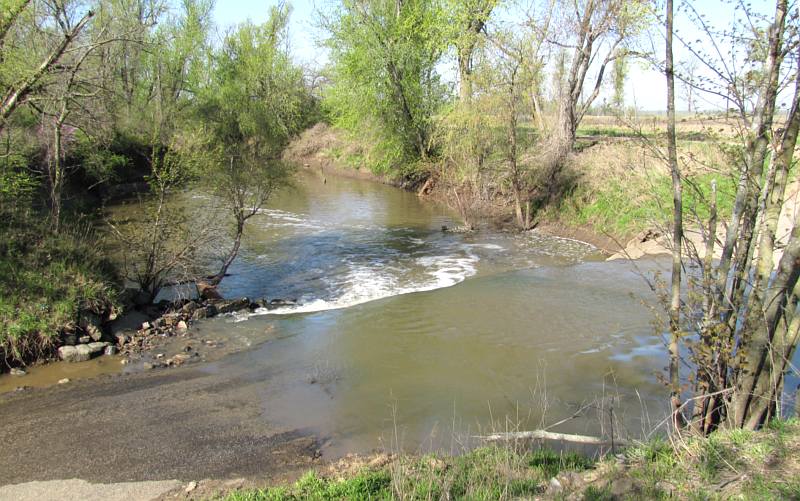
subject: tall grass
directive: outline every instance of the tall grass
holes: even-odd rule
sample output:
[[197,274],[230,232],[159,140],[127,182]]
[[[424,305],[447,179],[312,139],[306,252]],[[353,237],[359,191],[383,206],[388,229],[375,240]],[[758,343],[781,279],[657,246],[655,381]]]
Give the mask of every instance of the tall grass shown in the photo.
[[509,448],[483,447],[459,456],[426,455],[421,457],[400,456],[386,466],[375,469],[365,468],[353,475],[339,479],[322,477],[313,472],[308,473],[292,485],[232,493],[222,499],[226,501],[365,500],[389,500],[394,499],[415,500],[464,499],[490,501],[508,499],[530,498],[542,494],[547,488],[549,479],[563,471],[581,471],[593,467],[594,461],[574,453],[562,454],[547,450],[519,452]]
[[79,311],[86,310],[102,314],[115,299],[115,275],[113,267],[101,254],[97,240],[90,223],[84,221],[68,225],[59,234],[52,234],[46,224],[32,213],[14,211],[3,213],[4,223],[0,228],[0,363],[0,371],[12,365],[22,365],[50,355],[56,346],[61,330],[78,322]]

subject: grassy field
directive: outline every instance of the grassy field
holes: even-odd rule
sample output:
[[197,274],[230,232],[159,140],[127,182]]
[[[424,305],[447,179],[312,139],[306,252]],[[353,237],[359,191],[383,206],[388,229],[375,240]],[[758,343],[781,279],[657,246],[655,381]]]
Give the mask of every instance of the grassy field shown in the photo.
[[[574,156],[566,169],[575,179],[574,188],[566,194],[560,202],[545,209],[541,217],[570,225],[589,227],[595,231],[624,239],[642,230],[663,224],[670,220],[672,208],[672,193],[670,173],[663,158],[666,154],[661,137],[662,131],[657,127],[653,137],[617,139],[633,132],[630,128],[617,124],[588,125],[593,136]],[[726,140],[693,140],[683,139],[678,141],[679,159],[684,185],[684,219],[686,225],[696,227],[707,223],[711,198],[711,186],[714,181],[717,187],[717,209],[720,217],[726,217],[732,210],[737,180],[734,173],[731,147]],[[679,135],[697,134],[694,125],[680,124]]]
[[776,421],[760,432],[736,430],[718,432],[707,438],[673,438],[671,442],[659,439],[627,449],[622,455],[596,461],[574,454],[561,455],[550,451],[516,452],[507,448],[481,448],[460,456],[398,457],[379,467],[366,466],[344,474],[322,475],[310,472],[291,485],[233,492],[214,498],[221,501],[370,500],[492,500],[515,499],[652,500],[681,499],[725,500],[729,499],[762,500],[800,499],[800,420]]

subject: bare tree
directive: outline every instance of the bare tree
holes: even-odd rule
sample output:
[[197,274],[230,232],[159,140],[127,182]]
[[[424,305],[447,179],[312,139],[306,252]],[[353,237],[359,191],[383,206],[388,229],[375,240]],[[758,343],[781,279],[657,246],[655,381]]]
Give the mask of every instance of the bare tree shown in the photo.
[[[646,2],[637,1],[633,2],[613,0],[589,0],[570,2],[565,0],[558,5],[565,31],[576,34],[572,40],[565,43],[562,37],[556,38],[552,36],[547,40],[552,44],[571,50],[571,59],[567,65],[565,77],[559,90],[558,127],[555,138],[559,156],[563,157],[573,148],[579,124],[601,91],[607,66],[626,52],[622,48],[627,40],[638,32],[642,26],[642,22],[649,14],[646,8]],[[593,85],[586,91],[585,84],[591,68],[597,68]]]
[[[795,215],[790,235],[779,244],[777,231],[800,127],[800,88],[798,18],[789,15],[788,0],[776,0],[774,12],[766,27],[748,6],[739,6],[739,15],[745,17],[745,31],[716,31],[691,4],[684,4],[685,12],[708,38],[709,52],[693,42],[686,42],[672,32],[672,1],[667,4],[667,56],[664,70],[668,80],[668,151],[664,158],[671,167],[673,182],[673,276],[668,304],[670,316],[670,388],[677,425],[683,415],[691,416],[691,429],[706,434],[723,425],[756,429],[779,415],[785,374],[798,344],[800,329],[800,285],[800,219]],[[739,176],[731,214],[724,226],[724,236],[718,231],[715,188],[712,184],[708,220],[696,217],[705,237],[705,257],[682,239],[681,181],[687,181],[678,168],[674,126],[674,69],[670,52],[673,36],[689,50],[707,75],[692,83],[697,91],[724,100],[729,97],[736,108],[740,126],[735,135],[724,139],[731,169]],[[776,101],[786,82],[794,86],[792,102],[785,122],[776,125]],[[680,266],[686,263],[681,248],[702,272],[697,278],[686,274],[689,291],[684,300],[680,294]],[[679,402],[681,381],[693,381],[693,395],[684,403]],[[745,65],[736,56],[757,51],[763,58],[748,57]],[[681,344],[689,348],[690,360],[680,361]],[[685,378],[679,378],[678,367],[685,362],[688,372]],[[720,36],[729,36],[730,50],[723,50]],[[698,197],[705,196],[695,185],[686,183]],[[721,244],[719,259],[713,257],[717,244]],[[729,143],[738,138],[738,142],[733,149]]]
[[[13,83],[4,91],[0,100],[0,133],[5,126],[6,121],[19,106],[27,101],[36,88],[37,84],[43,77],[54,70],[62,59],[69,48],[73,45],[87,25],[94,16],[94,11],[88,10],[79,20],[72,25],[68,26],[59,23],[62,31],[57,41],[49,50],[45,58],[33,71],[20,77],[18,81]],[[4,40],[8,33],[10,28],[26,7],[29,2],[22,2],[18,9],[12,12],[8,21],[3,22],[0,40]]]
[[673,0],[666,0],[666,63],[665,72],[667,83],[667,138],[668,160],[672,180],[673,202],[671,288],[670,312],[669,373],[671,400],[673,408],[673,420],[680,425],[681,392],[679,368],[680,364],[679,346],[681,335],[681,289],[683,222],[682,193],[682,183],[680,170],[678,165],[677,152],[675,105],[675,81],[673,59]]

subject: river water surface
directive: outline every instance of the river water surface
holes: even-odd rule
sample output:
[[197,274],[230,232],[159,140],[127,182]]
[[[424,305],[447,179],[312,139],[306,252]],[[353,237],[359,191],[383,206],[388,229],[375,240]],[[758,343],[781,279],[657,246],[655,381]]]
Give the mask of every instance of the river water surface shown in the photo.
[[[578,416],[556,427],[555,431],[607,435],[613,414],[615,434],[640,436],[663,416],[666,393],[656,377],[665,364],[663,343],[652,325],[653,314],[644,302],[654,300],[642,277],[626,262],[605,262],[592,245],[531,232],[520,234],[486,230],[470,234],[441,231],[459,224],[447,209],[420,201],[414,194],[376,183],[300,172],[294,189],[279,193],[263,211],[248,221],[242,249],[220,288],[226,297],[297,299],[298,305],[203,321],[193,327],[196,335],[220,338],[245,349],[199,369],[224,375],[225,383],[257,388],[245,405],[257,408],[263,419],[287,429],[305,429],[323,438],[327,455],[385,449],[457,451],[475,442],[470,437],[495,430],[533,429],[559,421],[585,409]],[[212,211],[210,197],[188,192],[175,201],[193,212]],[[136,216],[134,205],[113,210]],[[652,271],[659,263],[640,261],[639,266]]]
[[[264,379],[264,392],[260,400],[265,418],[288,426],[310,429],[329,439],[329,453],[369,450],[376,447],[410,450],[461,447],[468,437],[491,430],[528,429],[563,419],[587,405],[581,416],[557,428],[567,432],[607,432],[613,404],[616,432],[639,435],[663,414],[664,393],[655,376],[664,365],[663,346],[652,325],[653,314],[642,301],[653,299],[641,276],[628,263],[605,263],[596,249],[585,243],[532,233],[520,234],[485,231],[469,235],[441,231],[459,224],[446,209],[421,201],[413,194],[376,183],[302,173],[295,190],[280,194],[248,227],[242,252],[221,287],[224,295],[297,299],[299,305],[212,320],[202,326],[203,331],[220,331],[255,347],[211,365],[207,370],[232,372],[247,380]],[[651,270],[657,263],[643,263]]]

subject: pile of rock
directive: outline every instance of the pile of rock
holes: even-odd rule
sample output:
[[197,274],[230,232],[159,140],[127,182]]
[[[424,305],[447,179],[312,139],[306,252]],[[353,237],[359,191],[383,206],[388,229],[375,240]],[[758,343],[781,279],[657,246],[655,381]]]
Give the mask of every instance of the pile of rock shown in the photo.
[[[188,331],[189,325],[196,321],[245,310],[251,311],[261,307],[266,303],[262,301],[251,302],[247,297],[234,300],[209,300],[201,302],[192,300],[172,303],[168,309],[157,318],[143,322],[138,330],[132,333],[120,333],[115,336],[123,354],[131,354],[149,350],[155,347],[156,340],[161,337],[184,336]],[[186,360],[180,360],[171,365],[179,365]]]
[[101,314],[88,310],[84,310],[79,313],[79,319],[77,324],[73,323],[66,326],[61,333],[61,345],[58,349],[58,355],[61,360],[72,362],[79,362],[88,360],[96,355],[103,354],[112,355],[116,354],[116,347],[112,345],[104,326],[106,322],[116,319],[117,312],[112,309],[108,309]]
[[[117,318],[117,313],[99,315],[89,311],[81,312],[79,324],[68,326],[62,333],[62,345],[58,350],[59,358],[64,361],[75,362],[86,361],[99,354],[114,355],[118,351],[126,355],[152,350],[160,338],[186,335],[191,324],[200,320],[247,310],[252,311],[260,308],[273,309],[297,304],[295,300],[280,299],[252,301],[246,297],[233,300],[214,299],[206,300],[184,300],[168,302],[164,301],[154,305],[139,306],[130,301],[131,309],[136,308],[140,317],[150,318],[135,328],[110,335],[106,327],[109,322]],[[182,365],[190,356],[183,354],[172,358],[168,365]]]

